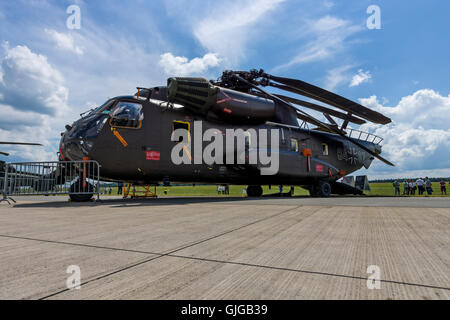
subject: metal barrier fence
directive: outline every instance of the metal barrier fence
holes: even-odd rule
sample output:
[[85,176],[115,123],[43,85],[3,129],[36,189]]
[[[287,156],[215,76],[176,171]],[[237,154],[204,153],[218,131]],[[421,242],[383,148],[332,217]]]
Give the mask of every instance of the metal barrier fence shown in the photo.
[[375,144],[380,145],[383,140],[384,139],[376,135],[358,130],[349,128],[347,132],[347,136],[353,138],[364,141],[367,141]]
[[1,186],[1,191],[3,195],[3,200],[7,200],[10,196],[49,195],[64,195],[68,194],[72,197],[78,195],[85,195],[85,197],[96,194],[99,200],[100,186],[100,166],[97,161],[89,160],[84,161],[72,161],[34,162],[6,163],[4,169]]

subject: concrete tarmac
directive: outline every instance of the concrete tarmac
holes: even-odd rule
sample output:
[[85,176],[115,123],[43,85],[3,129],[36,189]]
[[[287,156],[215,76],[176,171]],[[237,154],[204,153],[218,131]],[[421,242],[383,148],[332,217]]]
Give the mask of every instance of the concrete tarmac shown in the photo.
[[[15,206],[0,202],[0,299],[425,299],[450,299],[450,198],[370,198],[358,197],[318,199],[308,198],[265,198],[256,200],[240,198],[173,198],[141,200],[125,200],[110,198],[101,202],[84,204],[68,203],[65,197],[18,198]],[[69,290],[66,284],[68,277],[67,268],[72,265],[80,266],[82,288]],[[380,271],[380,289],[368,289],[369,265]]]

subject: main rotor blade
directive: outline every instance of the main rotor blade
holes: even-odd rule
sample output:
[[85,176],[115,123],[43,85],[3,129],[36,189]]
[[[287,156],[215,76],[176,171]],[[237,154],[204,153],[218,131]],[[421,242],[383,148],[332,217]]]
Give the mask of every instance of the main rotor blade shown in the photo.
[[285,90],[297,93],[308,97],[331,105],[361,117],[372,122],[382,124],[387,124],[391,122],[391,119],[379,113],[341,96],[303,81],[295,79],[273,76],[274,75],[264,74],[267,78],[285,85],[284,87],[270,82],[269,85]]
[[377,158],[383,162],[391,166],[395,166],[386,159],[382,157],[378,154],[366,147],[360,143],[355,141],[347,136],[338,128],[336,128],[318,120],[306,113],[296,108],[288,102],[274,95],[269,93],[262,89],[239,76],[235,74],[234,77],[240,81],[241,81],[272,98],[288,106],[297,111],[297,116],[302,116],[306,121],[311,123],[316,124],[322,128],[339,135],[350,142]]
[[323,114],[330,123],[332,125],[337,127],[338,125],[330,115],[326,113],[323,113]]
[[37,143],[33,143],[17,142],[6,142],[0,141],[0,145],[28,145],[43,146],[42,144]]
[[4,152],[1,152],[0,150],[0,154],[7,156],[9,156],[9,154]]
[[362,119],[353,116],[322,106],[305,101],[283,95],[275,94],[275,96],[288,101],[295,104],[311,109],[334,116],[343,120],[347,120],[353,123],[360,125],[361,125],[367,122],[366,121]]

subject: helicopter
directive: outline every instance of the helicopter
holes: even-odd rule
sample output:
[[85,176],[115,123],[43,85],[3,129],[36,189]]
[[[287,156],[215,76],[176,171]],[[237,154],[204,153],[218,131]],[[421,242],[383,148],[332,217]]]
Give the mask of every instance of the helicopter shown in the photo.
[[[138,87],[135,95],[119,96],[110,99],[100,106],[81,115],[80,119],[65,127],[66,131],[62,132],[58,155],[60,161],[96,160],[101,166],[101,180],[120,181],[141,185],[167,185],[172,182],[183,183],[226,184],[245,185],[248,197],[259,197],[263,195],[262,185],[281,185],[300,186],[308,190],[312,196],[327,197],[333,194],[360,194],[360,190],[340,183],[339,179],[363,167],[369,168],[375,158],[393,167],[391,162],[381,156],[381,137],[350,128],[348,124],[362,125],[368,121],[384,125],[390,123],[391,119],[377,112],[329,91],[300,80],[270,75],[261,70],[239,71],[225,70],[217,80],[189,77],[172,77],[167,80],[167,85],[149,88]],[[214,162],[201,161],[202,153],[213,139],[216,147],[222,145],[223,154],[211,152]],[[224,140],[230,130],[244,132],[244,139],[230,149]],[[260,157],[263,151],[278,161],[276,171],[269,174],[262,174],[267,167]],[[326,122],[315,117],[307,109],[322,113]],[[92,195],[77,195],[76,201],[88,201]],[[274,87],[278,93],[268,92],[264,87]],[[184,162],[174,161],[174,156],[181,155]],[[86,188],[94,189],[92,185],[84,184]],[[342,120],[342,124],[338,125],[336,118]],[[295,94],[290,96],[281,93]]]

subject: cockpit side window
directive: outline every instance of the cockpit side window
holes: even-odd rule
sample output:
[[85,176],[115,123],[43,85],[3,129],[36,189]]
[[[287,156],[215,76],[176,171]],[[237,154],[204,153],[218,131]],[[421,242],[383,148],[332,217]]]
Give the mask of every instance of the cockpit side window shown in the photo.
[[120,101],[112,111],[111,114],[110,124],[114,127],[128,128],[137,129],[141,128],[143,119],[144,118],[142,106],[141,104],[132,102]]
[[94,113],[98,113],[109,114],[110,111],[112,107],[116,102],[117,101],[112,99],[107,101],[106,102],[92,111]]

